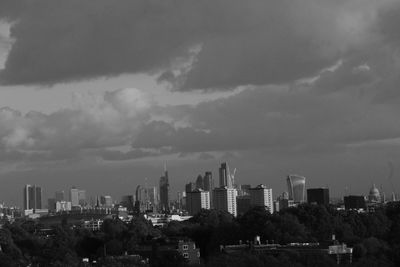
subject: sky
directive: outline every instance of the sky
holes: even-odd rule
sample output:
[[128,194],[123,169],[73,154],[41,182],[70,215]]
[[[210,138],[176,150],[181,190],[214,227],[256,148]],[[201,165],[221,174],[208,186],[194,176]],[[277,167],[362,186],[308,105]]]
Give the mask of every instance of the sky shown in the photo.
[[367,194],[373,183],[388,195],[400,192],[400,32],[400,2],[396,0],[280,0],[146,0],[90,1],[68,0],[0,0],[0,202],[21,205],[23,184],[37,184],[42,186],[46,197],[52,197],[56,190],[68,190],[72,185],[87,190],[88,195],[111,195],[116,199],[125,194],[133,194],[137,185],[158,185],[165,161],[168,165],[172,195],[184,190],[184,184],[211,170],[218,185],[218,165],[226,160],[232,169],[237,168],[236,181],[241,184],[264,184],[273,189],[274,198],[286,190],[285,175],[296,174],[305,175],[307,188],[328,186],[332,196],[340,197],[346,194]]

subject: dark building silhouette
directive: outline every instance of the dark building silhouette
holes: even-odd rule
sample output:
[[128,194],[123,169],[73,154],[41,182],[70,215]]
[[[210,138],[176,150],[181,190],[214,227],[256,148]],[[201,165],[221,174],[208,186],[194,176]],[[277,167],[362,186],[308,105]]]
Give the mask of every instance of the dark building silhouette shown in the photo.
[[192,182],[189,182],[189,183],[185,185],[185,192],[191,192],[195,190],[196,188],[196,184]]
[[164,175],[165,176],[160,177],[159,188],[160,186],[160,210],[166,212],[170,211],[169,210],[169,183],[168,172],[165,166]]
[[212,172],[208,171],[206,171],[204,176],[203,179],[203,183],[204,187],[203,189],[210,192],[210,207],[213,208],[213,197],[214,183],[212,175]]
[[231,176],[228,164],[225,162],[223,163],[222,163],[220,168],[219,169],[219,186],[222,187],[233,188],[234,181],[232,181],[232,176]]
[[196,189],[200,189],[204,190],[204,181],[202,175],[198,175],[197,179],[196,180]]
[[329,205],[329,189],[327,188],[310,188],[312,189],[307,189],[307,200],[309,204],[328,205]]
[[210,191],[211,192],[214,188],[214,184],[212,176],[212,172],[208,172],[210,171],[206,172],[205,173],[205,174],[203,178],[203,182],[204,188],[202,188],[206,191]]
[[32,185],[26,184],[24,188],[24,208],[25,210],[32,209],[42,209],[42,188],[38,186],[34,185]]
[[250,195],[245,195],[243,196],[237,196],[236,200],[237,206],[237,213],[238,215],[242,215],[246,213],[251,208],[251,204]]
[[345,196],[344,198],[344,202],[345,208],[346,210],[357,209],[355,210],[362,209],[366,210],[366,202],[364,196],[360,196],[350,195],[351,196]]

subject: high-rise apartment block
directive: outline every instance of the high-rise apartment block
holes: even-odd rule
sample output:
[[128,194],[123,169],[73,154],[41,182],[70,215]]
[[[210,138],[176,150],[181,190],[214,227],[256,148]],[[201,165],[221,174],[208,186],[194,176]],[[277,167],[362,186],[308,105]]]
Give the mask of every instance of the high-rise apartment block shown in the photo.
[[34,185],[32,185],[26,184],[24,188],[24,208],[25,210],[34,209],[42,209],[42,188],[38,186]]
[[273,213],[274,209],[273,208],[273,202],[272,189],[268,189],[266,186],[261,184],[254,188],[250,188],[249,192],[250,198],[250,205],[253,207],[264,207],[271,213]]
[[186,208],[190,215],[194,215],[200,211],[202,209],[210,209],[210,195],[209,191],[205,191],[201,189],[197,189],[191,192],[187,192],[186,197]]
[[214,189],[213,194],[213,200],[214,208],[217,210],[222,210],[230,213],[236,217],[237,215],[237,205],[236,200],[237,194],[237,190],[233,188],[223,187],[218,188]]
[[301,203],[305,202],[305,182],[306,178],[302,176],[296,175],[288,175],[287,178],[287,183],[289,195],[289,200],[293,200],[296,203]]

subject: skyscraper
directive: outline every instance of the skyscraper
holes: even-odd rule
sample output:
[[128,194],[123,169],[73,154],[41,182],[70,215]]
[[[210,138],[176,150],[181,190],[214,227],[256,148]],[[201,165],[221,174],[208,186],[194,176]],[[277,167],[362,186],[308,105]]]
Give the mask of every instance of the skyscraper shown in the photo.
[[202,175],[198,175],[197,179],[196,180],[196,189],[200,189],[204,190],[204,181]]
[[155,186],[151,187],[143,187],[139,185],[138,185],[136,189],[136,200],[135,205],[139,210],[143,212],[149,210],[155,210],[157,207],[159,201],[157,192],[157,188]]
[[222,163],[220,168],[219,169],[219,177],[220,187],[234,188],[233,187],[234,183],[232,175],[230,173],[229,167],[227,163],[225,162],[223,163]]
[[208,171],[206,171],[204,176],[203,179],[203,183],[204,187],[203,189],[210,192],[210,207],[213,208],[213,197],[214,183],[212,175],[212,172]]
[[205,172],[205,174],[203,178],[203,182],[204,188],[202,188],[206,191],[210,191],[211,192],[214,188],[214,184],[212,176],[212,172],[208,171],[209,172]]
[[169,187],[168,172],[165,165],[164,170],[164,176],[160,177],[159,188],[160,186],[160,210],[166,212],[170,211],[169,210]]
[[233,188],[222,187],[214,189],[213,194],[213,200],[214,208],[217,210],[222,210],[230,213],[236,217],[237,215],[237,206],[236,204],[237,190]]
[[42,188],[38,186],[34,185],[33,186],[28,184],[24,186],[24,208],[25,210],[32,209],[41,209],[42,207]]
[[269,189],[265,187],[267,186],[261,184],[256,187],[249,190],[250,196],[250,205],[253,207],[257,206],[261,207],[265,207],[270,213],[273,213],[273,204],[272,189]]
[[296,175],[288,175],[287,178],[287,182],[289,195],[289,199],[292,200],[297,203],[301,203],[305,202],[305,182],[306,178],[302,176]]

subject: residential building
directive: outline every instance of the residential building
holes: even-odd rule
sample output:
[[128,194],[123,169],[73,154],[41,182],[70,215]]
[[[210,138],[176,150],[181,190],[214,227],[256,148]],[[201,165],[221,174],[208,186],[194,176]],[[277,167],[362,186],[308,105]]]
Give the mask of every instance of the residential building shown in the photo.
[[186,197],[186,208],[189,213],[189,215],[194,215],[198,213],[201,209],[210,209],[210,195],[209,191],[205,191],[201,189],[197,189],[191,192],[187,192]]
[[233,188],[223,187],[219,187],[221,188],[215,188],[213,192],[213,200],[214,208],[217,210],[222,210],[230,213],[236,217],[237,215],[237,203],[236,205],[237,190]]
[[273,202],[272,189],[269,189],[264,185],[261,184],[254,188],[250,188],[249,192],[250,194],[250,205],[253,207],[264,207],[271,213],[273,213]]

